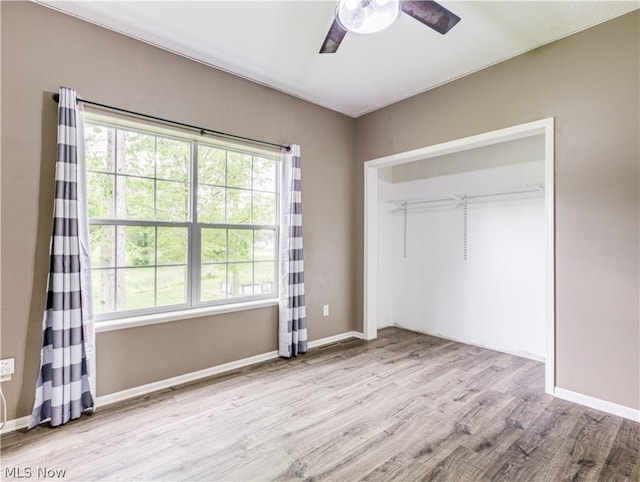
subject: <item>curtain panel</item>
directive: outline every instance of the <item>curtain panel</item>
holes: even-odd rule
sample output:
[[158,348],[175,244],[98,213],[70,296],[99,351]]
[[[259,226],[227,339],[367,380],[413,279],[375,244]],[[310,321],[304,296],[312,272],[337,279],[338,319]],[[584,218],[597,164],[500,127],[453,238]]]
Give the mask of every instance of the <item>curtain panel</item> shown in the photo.
[[278,337],[278,356],[290,358],[307,351],[307,327],[305,306],[302,217],[301,169],[300,146],[293,144],[289,151],[282,151],[282,174],[280,208],[280,283]]
[[59,93],[57,149],[53,227],[50,245],[50,262],[45,309],[43,317],[42,332],[41,363],[36,388],[35,402],[30,422],[30,428],[48,420],[51,426],[61,425],[80,416],[84,410],[94,409],[95,392],[93,375],[95,367],[94,350],[95,337],[92,298],[90,256],[88,242],[88,230],[83,122],[82,113],[77,104],[77,94],[73,89],[61,88]]

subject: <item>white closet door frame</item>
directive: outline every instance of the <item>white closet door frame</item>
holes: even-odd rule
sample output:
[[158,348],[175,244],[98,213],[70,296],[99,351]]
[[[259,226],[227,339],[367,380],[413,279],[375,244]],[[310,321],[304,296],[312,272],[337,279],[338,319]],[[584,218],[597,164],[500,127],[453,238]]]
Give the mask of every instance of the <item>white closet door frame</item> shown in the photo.
[[430,158],[538,135],[544,135],[545,149],[545,216],[547,236],[547,300],[545,382],[545,391],[553,395],[555,386],[555,277],[554,204],[554,118],[545,119],[425,147],[364,162],[364,226],[365,230],[364,245],[364,338],[368,340],[377,338],[378,314],[377,305],[378,293],[378,169],[385,168]]

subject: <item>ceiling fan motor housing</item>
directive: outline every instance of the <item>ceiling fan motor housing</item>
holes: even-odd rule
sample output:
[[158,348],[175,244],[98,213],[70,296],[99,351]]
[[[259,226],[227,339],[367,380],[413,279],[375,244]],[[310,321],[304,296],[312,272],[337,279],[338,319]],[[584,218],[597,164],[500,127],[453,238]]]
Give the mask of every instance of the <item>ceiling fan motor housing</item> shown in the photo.
[[401,12],[400,0],[339,0],[336,7],[336,17],[341,26],[349,32],[362,35],[374,34],[382,31],[388,28],[396,22]]

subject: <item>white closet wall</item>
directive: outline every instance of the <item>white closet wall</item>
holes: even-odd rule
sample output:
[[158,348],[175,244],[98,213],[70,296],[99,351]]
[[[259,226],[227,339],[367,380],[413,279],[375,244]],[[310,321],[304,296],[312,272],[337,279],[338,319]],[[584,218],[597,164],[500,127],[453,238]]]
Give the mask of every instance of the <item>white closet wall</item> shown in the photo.
[[386,202],[390,199],[410,199],[452,194],[460,195],[496,191],[524,184],[544,184],[544,161],[533,161],[412,180],[398,182],[380,181],[379,194],[384,207],[379,216],[379,327],[392,325],[541,360],[546,356],[546,239],[544,197],[542,193],[492,197],[469,201],[467,212],[467,260],[464,259],[463,207],[454,203],[415,205],[407,209],[405,238],[404,210]]

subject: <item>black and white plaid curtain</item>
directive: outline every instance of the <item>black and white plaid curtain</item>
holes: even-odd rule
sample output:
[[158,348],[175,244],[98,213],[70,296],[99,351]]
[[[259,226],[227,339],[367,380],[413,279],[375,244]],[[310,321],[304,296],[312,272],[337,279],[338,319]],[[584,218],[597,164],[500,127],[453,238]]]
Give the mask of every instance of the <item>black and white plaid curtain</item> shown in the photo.
[[282,174],[280,212],[280,286],[278,351],[280,356],[289,358],[307,351],[307,331],[305,303],[303,254],[302,219],[301,172],[300,145],[292,145],[289,152],[283,151],[282,156]]
[[75,90],[61,88],[59,93],[57,149],[53,227],[50,246],[50,263],[46,307],[44,313],[40,371],[36,387],[36,397],[30,423],[30,428],[48,420],[51,426],[57,426],[79,417],[84,410],[94,408],[94,395],[89,374],[94,368],[94,334],[90,263],[88,244],[88,231],[84,150],[83,119],[76,103],[77,97]]

